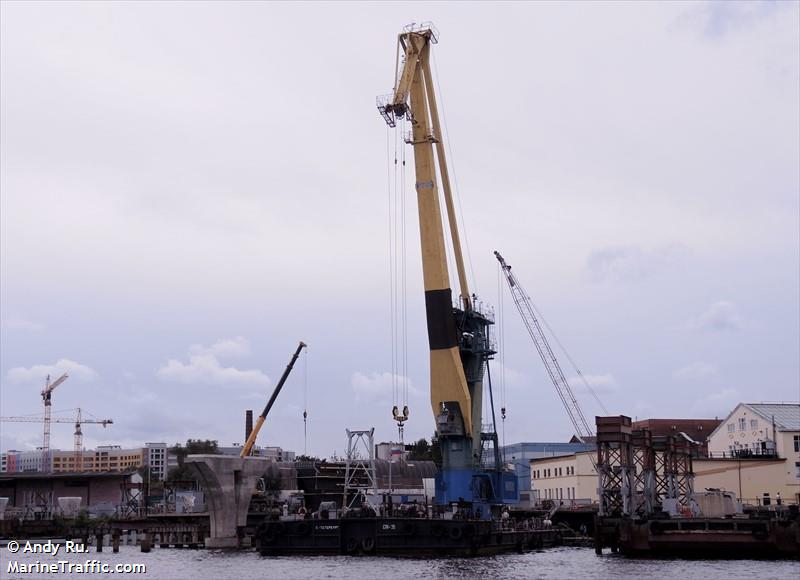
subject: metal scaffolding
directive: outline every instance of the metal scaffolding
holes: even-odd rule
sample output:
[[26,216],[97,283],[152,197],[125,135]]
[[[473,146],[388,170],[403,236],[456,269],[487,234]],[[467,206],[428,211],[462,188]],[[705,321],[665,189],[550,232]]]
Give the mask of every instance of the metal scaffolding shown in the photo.
[[373,497],[377,496],[377,479],[375,473],[375,463],[374,428],[367,430],[346,430],[348,440],[347,453],[345,461],[345,476],[342,506],[349,509],[360,495],[365,495],[371,490]]
[[648,516],[658,509],[674,512],[691,508],[694,479],[690,441],[673,435],[653,436],[650,430],[644,429],[632,430],[630,417],[620,416],[596,417],[597,441],[598,495],[600,499],[599,516]]

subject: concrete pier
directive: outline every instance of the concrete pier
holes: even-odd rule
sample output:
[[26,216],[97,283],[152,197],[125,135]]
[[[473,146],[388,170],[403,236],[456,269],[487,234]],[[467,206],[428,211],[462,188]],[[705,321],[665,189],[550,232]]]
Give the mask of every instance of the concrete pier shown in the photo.
[[268,468],[270,460],[266,458],[252,457],[245,458],[217,455],[189,455],[185,462],[199,478],[205,491],[210,520],[210,537],[205,540],[205,548],[240,548],[239,530],[246,525],[248,508],[258,480]]

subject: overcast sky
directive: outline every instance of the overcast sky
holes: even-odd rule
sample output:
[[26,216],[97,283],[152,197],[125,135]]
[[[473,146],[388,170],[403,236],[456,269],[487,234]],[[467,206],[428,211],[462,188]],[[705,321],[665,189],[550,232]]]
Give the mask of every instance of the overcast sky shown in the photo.
[[[508,295],[501,309],[495,249],[501,250],[610,412],[639,417],[723,417],[740,401],[797,401],[800,396],[800,236],[799,4],[795,2],[446,4],[72,3],[2,2],[2,13],[2,208],[2,342],[0,415],[40,414],[43,378],[66,371],[71,377],[53,394],[54,410],[82,409],[115,425],[84,427],[86,445],[212,438],[226,444],[242,440],[244,409],[261,409],[299,339],[310,344],[272,412],[259,441],[303,452],[303,403],[309,408],[308,451],[323,456],[345,449],[345,429],[375,427],[377,440],[393,439],[387,160],[387,128],[375,108],[375,97],[392,89],[396,35],[409,21],[434,20],[441,34],[434,55],[468,244],[472,289],[495,308],[503,323],[505,374],[496,360],[496,392],[508,408],[505,441],[566,441],[570,425]],[[428,400],[428,361],[415,200],[409,196],[406,243],[409,406],[406,440],[430,435],[435,427]],[[3,450],[41,445],[41,425],[5,423],[1,428]],[[72,448],[72,424],[53,426],[54,447]],[[575,387],[590,417],[600,410],[583,388]]]

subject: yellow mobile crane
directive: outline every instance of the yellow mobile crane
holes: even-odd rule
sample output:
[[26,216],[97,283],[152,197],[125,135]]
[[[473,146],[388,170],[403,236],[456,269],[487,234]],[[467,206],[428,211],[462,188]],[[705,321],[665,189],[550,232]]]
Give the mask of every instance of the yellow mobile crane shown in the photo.
[[240,457],[244,458],[250,455],[260,430],[264,423],[266,418],[291,371],[303,348],[307,346],[304,342],[300,341],[297,348],[273,392],[266,406],[258,418],[240,453]]
[[[442,470],[437,480],[436,496],[438,504],[462,501],[490,505],[515,502],[518,497],[516,476],[504,471],[501,465],[496,432],[482,434],[483,375],[486,364],[493,354],[488,334],[491,319],[475,309],[466,277],[430,64],[432,44],[438,43],[438,33],[430,23],[408,25],[399,35],[394,89],[390,95],[378,99],[379,112],[390,127],[396,127],[399,119],[410,122],[412,132],[405,141],[413,146],[418,207],[428,336],[430,351],[430,395],[443,461]],[[437,161],[459,286],[458,305],[454,307],[450,285],[437,175]],[[494,457],[488,468],[482,464],[483,445],[488,442],[494,442]],[[485,509],[480,511],[488,518],[490,510]]]

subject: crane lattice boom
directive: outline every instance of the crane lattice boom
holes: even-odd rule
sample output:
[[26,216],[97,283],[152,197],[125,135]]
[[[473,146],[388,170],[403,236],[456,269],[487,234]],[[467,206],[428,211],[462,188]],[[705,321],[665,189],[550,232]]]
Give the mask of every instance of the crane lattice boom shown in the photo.
[[583,443],[585,438],[594,435],[575,396],[566,378],[534,312],[530,298],[512,271],[511,266],[507,264],[498,251],[494,252],[500,264],[516,306],[531,337],[560,398],[575,429],[577,436]]
[[[76,408],[76,419],[66,418],[51,418],[49,411],[42,417],[20,416],[0,417],[0,422],[42,422],[47,425],[48,439],[47,438],[48,446],[47,451],[43,451],[43,470],[49,469],[49,464],[44,462],[49,462],[49,423],[75,423],[74,444],[74,451],[76,470],[80,472],[83,470],[82,453],[82,445],[83,437],[81,424],[100,424],[105,428],[107,425],[115,423],[110,419],[86,419],[82,418],[82,409]],[[50,391],[58,385],[54,383],[50,385]],[[66,374],[61,378],[66,379]]]

